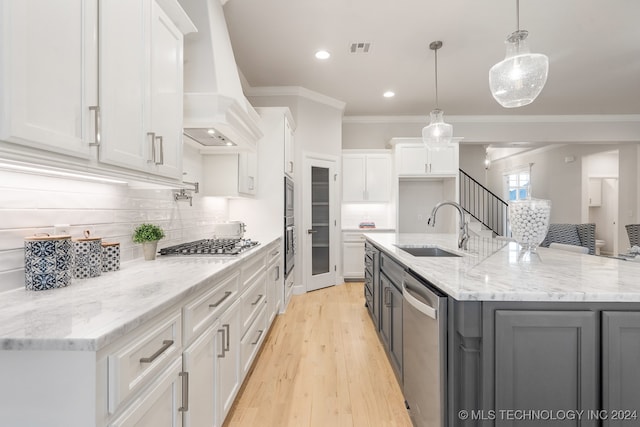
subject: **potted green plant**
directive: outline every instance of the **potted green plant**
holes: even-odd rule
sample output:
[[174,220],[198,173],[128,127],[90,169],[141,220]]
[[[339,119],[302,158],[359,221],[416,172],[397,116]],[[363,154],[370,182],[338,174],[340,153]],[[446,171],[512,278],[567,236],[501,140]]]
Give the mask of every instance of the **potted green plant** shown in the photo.
[[134,231],[133,238],[134,243],[141,243],[143,246],[143,252],[145,260],[153,260],[156,258],[157,246],[158,240],[162,239],[165,235],[161,227],[153,224],[145,224],[147,223],[139,225]]

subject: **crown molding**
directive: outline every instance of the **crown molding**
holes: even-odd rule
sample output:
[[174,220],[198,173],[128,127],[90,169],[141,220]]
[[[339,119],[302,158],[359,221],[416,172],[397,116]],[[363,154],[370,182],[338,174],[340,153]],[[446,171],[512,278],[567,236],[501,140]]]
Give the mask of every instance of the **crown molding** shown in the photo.
[[[601,123],[640,123],[640,114],[622,114],[620,115],[449,115],[445,116],[448,123],[592,123],[596,122]],[[425,123],[429,120],[427,116],[343,116],[343,123],[381,124],[396,123]]]
[[292,96],[301,97],[344,111],[346,104],[345,102],[330,97],[317,92],[312,91],[303,87],[297,86],[265,86],[263,87],[251,87],[246,89],[245,95],[248,97],[259,97],[282,96]]

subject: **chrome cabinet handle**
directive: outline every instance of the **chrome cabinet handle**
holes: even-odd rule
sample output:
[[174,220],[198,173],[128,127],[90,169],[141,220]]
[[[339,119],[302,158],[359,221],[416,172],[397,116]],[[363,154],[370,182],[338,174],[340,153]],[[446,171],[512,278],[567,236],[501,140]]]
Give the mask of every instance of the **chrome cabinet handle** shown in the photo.
[[276,276],[274,280],[279,280],[280,278],[280,267],[278,264],[276,267]]
[[255,341],[250,343],[252,344],[250,345],[256,345],[259,341],[264,331],[262,330],[257,331],[259,332],[257,337]]
[[147,161],[150,163],[155,162],[156,155],[155,142],[155,132],[147,132],[147,136],[150,137],[150,151],[151,149],[150,155],[150,159]]
[[230,351],[230,325],[228,324],[224,324],[223,327],[224,328],[226,329],[226,342],[225,351]]
[[221,347],[222,347],[222,353],[217,355],[219,359],[220,358],[224,358],[225,356],[226,351],[224,343],[226,338],[226,333],[225,329],[218,329],[218,333],[222,333],[222,337],[223,343]]
[[187,412],[189,409],[189,372],[180,372],[179,375],[182,379],[182,406],[177,411],[183,412]]
[[289,161],[289,172],[292,173],[293,173],[293,161]]
[[254,181],[254,177],[252,176],[248,176],[249,180],[250,180],[249,189],[250,190],[254,190],[254,185],[255,187]]
[[88,144],[91,146],[99,146],[101,142],[101,121],[100,106],[89,106],[89,110],[94,112],[94,142]]
[[216,302],[212,304],[209,304],[210,309],[211,308],[215,308],[217,307],[225,301],[232,293],[231,291],[226,291],[223,297]]
[[259,294],[258,297],[251,305],[257,305],[259,301],[263,298],[264,295],[263,294]]
[[164,340],[161,348],[157,350],[154,354],[149,357],[144,357],[139,359],[140,363],[151,363],[156,359],[170,347],[173,345],[174,341],[172,340]]
[[164,163],[164,156],[163,151],[164,153],[163,146],[163,136],[158,136],[154,138],[159,142],[159,153],[160,151],[159,158],[161,160],[157,161],[155,158],[155,144],[154,147],[154,163],[157,165],[163,165]]
[[317,230],[309,229],[307,231],[308,234],[313,234],[317,233]]
[[293,286],[293,285],[294,284],[292,280],[291,282],[289,282],[288,286],[289,288]]

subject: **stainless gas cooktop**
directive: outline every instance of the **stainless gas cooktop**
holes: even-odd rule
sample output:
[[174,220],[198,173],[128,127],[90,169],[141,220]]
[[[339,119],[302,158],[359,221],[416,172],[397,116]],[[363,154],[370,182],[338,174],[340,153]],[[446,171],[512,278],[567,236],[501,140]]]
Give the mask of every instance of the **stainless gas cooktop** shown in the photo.
[[181,244],[160,249],[160,255],[236,255],[253,247],[260,243],[249,239],[203,239],[192,242]]

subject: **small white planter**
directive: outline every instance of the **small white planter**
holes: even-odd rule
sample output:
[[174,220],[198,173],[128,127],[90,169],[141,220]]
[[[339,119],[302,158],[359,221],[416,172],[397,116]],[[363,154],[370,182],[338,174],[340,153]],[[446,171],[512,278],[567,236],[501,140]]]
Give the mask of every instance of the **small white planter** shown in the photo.
[[142,243],[143,249],[144,259],[148,261],[151,260],[155,260],[156,258],[158,240],[155,241],[144,242]]

